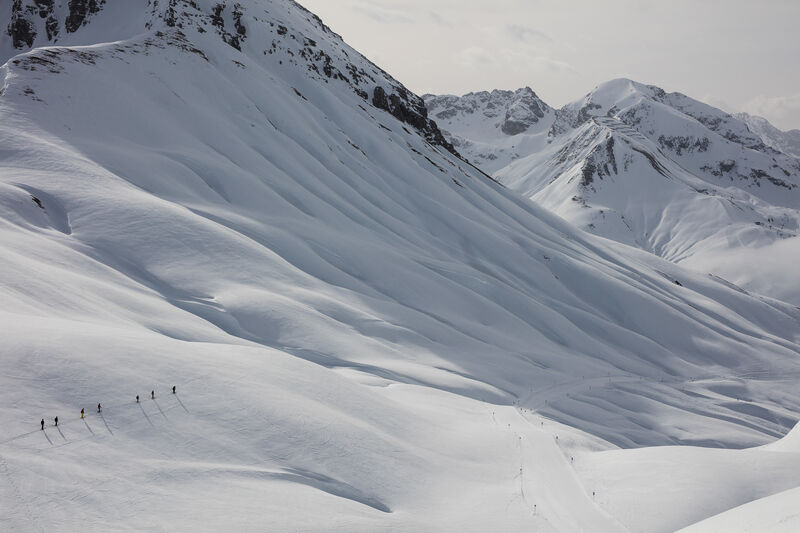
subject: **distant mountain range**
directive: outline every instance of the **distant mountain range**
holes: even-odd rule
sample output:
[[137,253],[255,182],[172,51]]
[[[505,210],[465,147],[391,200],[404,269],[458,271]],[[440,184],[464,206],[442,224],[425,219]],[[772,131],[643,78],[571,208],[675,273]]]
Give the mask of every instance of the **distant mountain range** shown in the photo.
[[761,118],[744,115],[734,116],[679,93],[667,93],[660,88],[620,78],[601,85],[584,97],[557,110],[547,105],[530,89],[471,93],[461,97],[425,95],[426,106],[457,150],[506,185],[592,233],[637,247],[675,262],[720,275],[757,291],[800,304],[800,289],[794,264],[800,257],[800,161],[797,157],[800,131],[781,132]]
[[800,157],[800,129],[794,129],[787,131],[782,131],[774,126],[765,118],[744,113],[739,113],[734,116],[740,120],[746,123],[750,130],[754,133],[760,136],[763,141],[767,146],[784,153],[796,157]]

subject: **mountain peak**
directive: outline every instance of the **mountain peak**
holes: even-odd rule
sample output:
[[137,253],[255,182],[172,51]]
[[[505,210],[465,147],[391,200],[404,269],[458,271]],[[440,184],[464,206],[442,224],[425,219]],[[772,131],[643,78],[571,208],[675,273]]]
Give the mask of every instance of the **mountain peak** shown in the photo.
[[739,113],[734,116],[748,125],[750,130],[761,138],[765,145],[781,152],[800,158],[800,129],[795,129],[783,131],[771,124],[766,118],[745,113]]
[[442,96],[426,95],[424,99],[431,114],[446,128],[448,123],[455,120],[483,121],[487,119],[491,120],[491,127],[498,130],[505,136],[512,137],[528,131],[553,113],[553,109],[540,99],[530,87],[525,87],[515,90],[494,90],[469,93],[459,97],[450,95]]
[[152,42],[160,41],[161,45],[182,47],[200,54],[211,62],[233,62],[243,66],[242,58],[231,57],[231,52],[242,54],[254,63],[290,65],[321,83],[346,85],[365,102],[391,114],[397,119],[415,128],[430,142],[455,153],[454,147],[444,138],[435,122],[429,119],[424,102],[391,76],[348,46],[316,16],[292,0],[96,0],[71,0],[67,5],[57,4],[52,0],[15,0],[0,7],[6,10],[11,21],[0,44],[0,59],[5,61],[26,50],[52,46],[64,47],[136,42],[144,35]]
[[[779,131],[763,120],[732,115],[687,96],[620,77],[601,84],[584,96],[549,114],[546,120],[511,137],[498,124],[497,114],[475,114],[468,118],[455,112],[463,106],[474,106],[473,98],[441,100],[431,96],[425,100],[460,151],[508,185],[591,232],[641,248],[671,260],[714,261],[720,249],[742,247],[733,243],[755,242],[772,243],[798,235],[800,227],[800,161],[793,155],[800,154],[800,135]],[[512,109],[516,97],[507,96],[504,111]],[[775,297],[796,297],[790,293],[772,293]],[[744,283],[744,279],[725,272],[720,273]]]

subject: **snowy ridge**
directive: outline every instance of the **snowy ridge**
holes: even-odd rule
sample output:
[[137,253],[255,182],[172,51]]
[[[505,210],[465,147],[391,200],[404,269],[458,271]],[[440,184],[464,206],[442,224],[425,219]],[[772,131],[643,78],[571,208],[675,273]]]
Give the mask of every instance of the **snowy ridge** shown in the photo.
[[[0,322],[4,343],[0,366],[0,473],[0,528],[12,530],[259,530],[624,531],[634,523],[622,498],[594,489],[620,473],[602,455],[620,448],[670,444],[742,447],[771,443],[795,426],[800,408],[796,384],[800,371],[799,309],[582,232],[498,184],[448,150],[409,94],[292,1],[258,0],[222,3],[161,3],[159,11],[146,10],[141,29],[91,43],[93,27],[127,2],[110,0],[76,33],[83,41],[36,48],[11,57],[3,67],[0,119]],[[746,504],[743,485],[761,481],[751,498],[771,496],[798,476],[798,454],[788,453],[732,483],[725,505]],[[671,531],[725,510],[699,481],[690,492],[696,505],[653,519],[652,530]],[[721,462],[697,463],[686,484],[712,476]],[[753,450],[713,449],[707,453],[735,462]]]
[[[792,277],[794,258],[800,257],[800,208],[800,160],[769,145],[742,120],[678,93],[667,93],[659,88],[622,79],[603,84],[584,97],[553,112],[552,119],[511,137],[497,131],[492,140],[473,134],[477,127],[472,121],[450,114],[462,100],[454,97],[426,97],[432,115],[446,117],[441,124],[465,156],[478,162],[502,182],[592,233],[634,246],[702,271],[717,274],[755,291],[800,304],[800,296]],[[771,254],[779,258],[759,279],[753,271],[760,258]],[[491,159],[501,150],[512,157]],[[472,102],[472,95],[466,95],[462,101]]]
[[789,155],[800,158],[800,130],[795,129],[787,131],[782,131],[775,127],[762,117],[750,115],[746,113],[736,113],[736,118],[746,123],[749,129],[760,137],[764,143],[774,149]]
[[[186,39],[185,31],[215,35],[223,42],[240,51],[275,56],[281,64],[285,62],[307,69],[307,76],[321,81],[347,84],[362,98],[423,132],[428,140],[453,152],[453,146],[445,140],[432,120],[428,119],[424,102],[381,69],[350,48],[317,17],[294,2],[258,2],[251,4],[226,0],[135,0],[128,2],[97,0],[76,0],[69,3],[67,11],[52,1],[28,0],[3,0],[0,4],[0,13],[9,13],[11,22],[0,40],[0,61],[4,61],[22,51],[36,46],[59,45],[89,45],[135,37],[144,31],[171,40],[172,44]],[[249,39],[248,27],[255,31],[255,38]]]

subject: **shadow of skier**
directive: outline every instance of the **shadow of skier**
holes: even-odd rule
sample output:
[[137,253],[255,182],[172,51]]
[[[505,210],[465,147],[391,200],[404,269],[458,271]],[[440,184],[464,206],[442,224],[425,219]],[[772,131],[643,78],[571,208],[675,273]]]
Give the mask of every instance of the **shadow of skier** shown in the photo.
[[104,416],[103,415],[101,410],[99,413],[98,413],[105,426],[110,434],[113,435],[113,433],[112,431],[105,420]]
[[88,423],[84,418],[83,421],[90,433],[94,436],[95,434],[94,432],[88,424]]
[[143,408],[143,407],[140,402],[139,404],[138,404],[144,416],[150,425],[154,427],[154,425],[149,417]]
[[63,440],[65,441],[67,440],[60,428],[59,426],[56,426],[56,428],[58,431]]
[[42,432],[50,444],[53,445],[53,443],[52,441],[47,434],[46,430],[42,431]]
[[153,400],[153,401],[156,405],[158,409],[161,414],[165,419],[165,420],[169,420],[168,419],[163,411],[160,406],[158,402],[154,397]]
[[185,412],[190,413],[178,396],[176,393],[175,395],[174,395],[177,401],[181,406]]

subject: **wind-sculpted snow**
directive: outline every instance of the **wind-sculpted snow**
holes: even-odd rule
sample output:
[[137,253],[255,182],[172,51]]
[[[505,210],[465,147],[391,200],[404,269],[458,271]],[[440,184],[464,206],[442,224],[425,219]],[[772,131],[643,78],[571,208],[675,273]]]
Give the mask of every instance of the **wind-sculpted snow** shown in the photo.
[[[672,443],[738,447],[766,444],[790,431],[800,410],[796,384],[800,369],[800,310],[582,232],[495,182],[440,144],[412,113],[418,100],[292,2],[266,1],[231,4],[165,2],[145,15],[141,29],[91,45],[91,28],[124,4],[110,1],[73,35],[84,42],[36,48],[10,58],[0,72],[0,318],[2,329],[0,443],[0,528],[12,530],[332,530],[625,530],[593,495],[574,465],[600,450]],[[708,517],[720,510],[698,483],[696,506],[657,525],[662,529]],[[792,472],[798,457],[788,453],[779,465]],[[383,88],[387,106],[373,105],[377,87]]]
[[[478,109],[469,117],[457,110],[466,103],[473,102],[474,97],[426,97],[430,112],[441,119],[441,126],[462,153],[505,184],[592,233],[628,244],[693,268],[723,276],[747,288],[797,304],[800,300],[793,266],[800,257],[800,161],[788,151],[777,151],[781,141],[766,141],[740,119],[678,93],[667,93],[659,88],[621,79],[602,84],[583,98],[556,110],[536,125],[511,136],[489,127],[495,120],[480,116]],[[767,271],[759,268],[762,257],[776,257]],[[500,108],[511,103],[509,97],[491,105]]]

